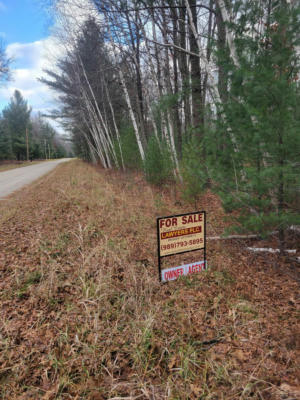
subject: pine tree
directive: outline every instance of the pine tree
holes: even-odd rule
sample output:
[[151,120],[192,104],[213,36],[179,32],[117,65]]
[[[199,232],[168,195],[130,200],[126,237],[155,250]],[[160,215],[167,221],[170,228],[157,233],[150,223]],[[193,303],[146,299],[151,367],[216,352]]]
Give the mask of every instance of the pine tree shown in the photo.
[[231,210],[236,209],[240,211],[239,224],[241,229],[264,233],[278,229],[281,250],[284,249],[285,229],[300,220],[299,215],[293,205],[293,200],[300,183],[296,167],[299,159],[300,139],[300,122],[299,115],[296,111],[300,100],[298,79],[299,69],[299,55],[296,50],[299,45],[299,35],[300,27],[299,16],[300,7],[296,7],[282,0],[269,2],[263,33],[259,34],[256,28],[257,21],[263,18],[266,11],[259,7],[261,3],[254,1],[239,4],[238,14],[240,18],[236,26],[231,28],[235,30],[235,40],[240,66],[226,66],[228,72],[229,84],[228,100],[220,108],[220,117],[217,122],[216,145],[213,152],[215,167],[213,177],[217,184],[226,209]]
[[1,119],[0,122],[0,160],[10,159],[12,158],[12,154],[11,143],[10,137],[5,126],[5,123],[3,119]]
[[18,90],[16,90],[9,104],[3,111],[3,116],[8,135],[10,136],[13,157],[14,157],[18,160],[26,159],[26,129],[28,126],[30,118],[31,109]]

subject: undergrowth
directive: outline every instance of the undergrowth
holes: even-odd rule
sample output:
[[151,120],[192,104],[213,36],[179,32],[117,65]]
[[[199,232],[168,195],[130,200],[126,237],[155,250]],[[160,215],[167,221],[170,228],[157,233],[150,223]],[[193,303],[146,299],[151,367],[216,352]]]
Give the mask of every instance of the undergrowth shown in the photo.
[[[1,204],[0,232],[1,236],[0,253],[1,276],[0,399],[171,399],[275,399],[297,384],[297,356],[299,352],[297,334],[297,284],[286,276],[285,281],[268,266],[249,262],[248,256],[231,245],[215,242],[208,247],[209,270],[201,274],[164,285],[159,284],[157,274],[155,217],[192,211],[187,205],[178,205],[169,192],[151,188],[139,175],[132,173],[125,175],[96,169],[77,160],[59,167],[49,175]],[[197,207],[208,210],[208,234],[223,233],[222,211],[214,195],[206,194]]]

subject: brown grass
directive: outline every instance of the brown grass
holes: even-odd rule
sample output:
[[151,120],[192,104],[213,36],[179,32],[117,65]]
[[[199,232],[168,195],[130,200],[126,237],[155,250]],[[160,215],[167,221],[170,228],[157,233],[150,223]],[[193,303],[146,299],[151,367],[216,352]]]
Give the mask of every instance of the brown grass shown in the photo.
[[[18,162],[19,161],[9,162],[0,162],[0,172],[3,172],[9,170],[18,168],[32,165],[40,163],[46,160],[40,160],[38,161],[31,161],[33,162],[28,161],[24,161]],[[47,160],[47,161],[51,161],[49,160]]]
[[[243,251],[240,243],[209,243],[208,254],[209,270],[196,276],[163,285],[158,283],[157,274],[155,217],[192,211],[191,206],[182,203],[175,192],[167,188],[160,192],[146,184],[140,175],[101,171],[77,160],[62,165],[45,177],[0,204],[0,300],[1,314],[0,353],[0,399],[220,399],[273,399],[288,398],[299,389],[298,365],[299,357],[299,302],[297,281],[283,271],[287,264],[277,256],[252,256]],[[199,201],[198,208],[208,211],[208,235],[223,233],[222,210],[216,197],[209,192]],[[181,260],[189,261],[192,254]]]

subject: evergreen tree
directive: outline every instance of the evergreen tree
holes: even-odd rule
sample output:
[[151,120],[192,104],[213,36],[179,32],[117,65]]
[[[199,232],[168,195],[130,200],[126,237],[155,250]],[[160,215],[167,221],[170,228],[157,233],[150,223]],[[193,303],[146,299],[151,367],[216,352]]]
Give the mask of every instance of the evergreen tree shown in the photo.
[[204,193],[206,189],[208,184],[207,179],[207,174],[205,162],[203,156],[203,146],[200,141],[198,137],[193,136],[192,138],[183,145],[182,171],[183,181],[184,182],[183,189],[183,197],[187,200],[196,204],[199,195]]
[[300,183],[296,168],[300,146],[300,120],[296,110],[300,100],[298,79],[299,69],[299,54],[295,51],[299,43],[299,7],[294,7],[282,0],[270,2],[263,35],[258,33],[255,25],[263,13],[258,2],[239,3],[238,13],[241,17],[235,27],[235,42],[241,65],[228,67],[228,58],[224,67],[228,69],[229,83],[228,101],[221,106],[217,127],[216,145],[213,152],[215,165],[214,178],[227,210],[239,209],[241,229],[262,232],[279,230],[280,246],[284,249],[284,232],[288,225],[297,223],[299,216],[292,206],[293,200]]
[[0,122],[0,160],[3,160],[12,158],[11,141],[7,131],[5,128],[5,124],[3,119],[1,119]]
[[174,179],[172,172],[174,168],[171,155],[169,151],[168,147],[163,140],[159,145],[158,139],[153,135],[150,139],[146,151],[144,165],[144,169],[146,178],[150,183],[158,185],[165,183]]
[[9,104],[3,111],[3,116],[8,135],[10,136],[13,157],[18,160],[22,160],[26,159],[26,129],[29,125],[31,109],[18,90],[16,90]]

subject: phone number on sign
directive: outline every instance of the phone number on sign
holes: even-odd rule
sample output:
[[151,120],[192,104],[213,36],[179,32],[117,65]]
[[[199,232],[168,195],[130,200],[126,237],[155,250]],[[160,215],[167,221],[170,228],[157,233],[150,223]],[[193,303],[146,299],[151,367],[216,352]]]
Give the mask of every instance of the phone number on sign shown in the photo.
[[190,246],[198,244],[203,243],[203,239],[202,238],[198,238],[200,239],[197,239],[186,241],[179,242],[166,244],[167,245],[161,245],[161,250],[167,250],[182,247]]

